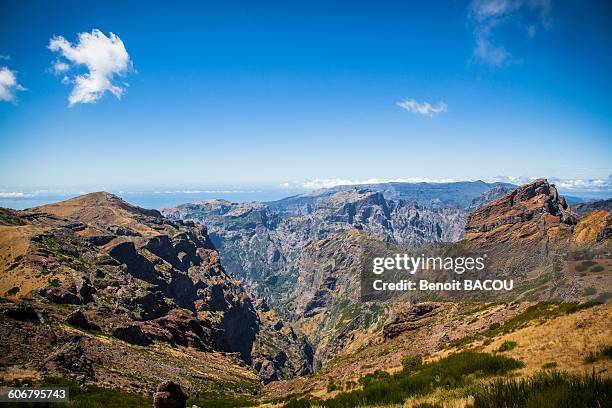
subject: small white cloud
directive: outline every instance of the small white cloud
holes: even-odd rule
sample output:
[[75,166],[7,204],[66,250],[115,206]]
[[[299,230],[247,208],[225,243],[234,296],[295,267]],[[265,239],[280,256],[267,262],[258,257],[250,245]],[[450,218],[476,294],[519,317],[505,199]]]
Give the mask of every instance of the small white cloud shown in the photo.
[[67,72],[71,65],[78,66],[86,66],[88,73],[75,75],[69,80],[75,85],[69,97],[69,106],[73,106],[78,103],[96,103],[108,90],[119,99],[125,91],[125,86],[116,85],[113,81],[116,76],[122,76],[132,70],[132,63],[122,40],[111,32],[109,38],[98,29],[94,29],[91,33],[78,33],[78,41],[74,45],[61,36],[55,36],[50,40],[48,48],[54,52],[58,52],[66,61],[57,60],[53,65],[54,71],[58,74]]
[[53,72],[55,75],[59,75],[66,72],[70,69],[70,66],[64,62],[60,61],[61,60],[56,60],[53,64]]
[[8,67],[4,66],[0,68],[0,101],[15,102],[16,100],[16,92],[25,90],[25,88],[17,82],[16,72],[11,70]]
[[447,111],[447,105],[443,102],[438,103],[438,105],[434,106],[427,102],[420,103],[413,99],[408,99],[403,101],[397,102],[397,105],[411,113],[432,117],[436,115]]
[[27,196],[25,193],[21,192],[14,192],[0,191],[0,198],[23,198]]
[[7,61],[11,59],[9,55],[4,55],[0,54],[0,60],[5,60]]
[[472,0],[469,7],[469,17],[473,24],[474,28],[475,45],[473,53],[473,59],[484,64],[495,67],[505,66],[517,61],[506,48],[495,41],[495,31],[505,26],[514,24],[526,32],[529,38],[534,38],[539,27],[546,29],[551,27],[550,11],[551,7],[550,0]]
[[477,44],[474,50],[474,57],[478,60],[494,67],[500,67],[508,64],[511,62],[512,58],[511,54],[503,47],[492,44],[487,36],[481,35],[477,38]]

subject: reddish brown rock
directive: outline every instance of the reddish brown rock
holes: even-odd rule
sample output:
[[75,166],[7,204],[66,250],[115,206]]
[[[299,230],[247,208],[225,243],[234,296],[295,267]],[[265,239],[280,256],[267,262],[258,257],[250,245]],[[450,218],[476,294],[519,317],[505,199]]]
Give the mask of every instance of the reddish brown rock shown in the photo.
[[570,238],[577,220],[563,197],[559,196],[556,188],[544,179],[538,179],[526,185],[521,186],[503,197],[483,206],[470,214],[465,229],[465,240],[481,243],[522,242],[538,242],[544,240],[552,242],[564,241]]

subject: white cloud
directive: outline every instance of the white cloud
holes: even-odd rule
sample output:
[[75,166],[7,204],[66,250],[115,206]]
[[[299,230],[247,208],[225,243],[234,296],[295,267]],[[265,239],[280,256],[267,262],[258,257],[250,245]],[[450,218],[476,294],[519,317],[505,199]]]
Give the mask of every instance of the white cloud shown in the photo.
[[26,194],[22,192],[10,192],[0,191],[0,198],[22,198],[26,197]]
[[[302,188],[308,190],[314,190],[339,186],[390,183],[449,183],[463,181],[474,181],[474,179],[435,178],[419,177],[413,177],[403,178],[378,178],[360,179],[326,178],[312,179],[304,181],[300,181],[284,182],[279,185],[283,188]],[[554,184],[560,189],[567,192],[612,192],[612,176],[607,178],[581,179],[565,179],[553,177],[539,176],[496,176],[491,178],[483,178],[487,182],[503,182],[518,185],[526,184],[538,178],[547,178],[550,183]]]
[[54,74],[59,75],[66,72],[70,69],[70,66],[66,63],[59,60],[57,60],[53,63],[53,67],[52,69]]
[[10,56],[8,55],[4,55],[0,54],[0,60],[6,60],[6,61],[10,60]]
[[431,183],[445,183],[457,181],[451,178],[440,179],[432,178],[425,178],[414,177],[410,178],[384,178],[354,179],[333,178],[308,180],[301,182],[283,182],[280,186],[284,188],[299,187],[312,190],[324,188],[330,188],[345,185],[354,185],[375,184],[396,182],[397,183],[420,183],[424,182]]
[[48,48],[54,52],[58,52],[66,61],[57,60],[53,65],[54,70],[57,74],[64,73],[70,68],[69,64],[75,66],[85,66],[89,72],[83,74],[76,74],[70,80],[74,87],[69,97],[69,105],[73,106],[78,103],[95,103],[108,91],[120,99],[126,88],[112,82],[116,76],[122,76],[128,73],[132,68],[132,63],[122,40],[111,32],[109,37],[95,28],[91,33],[84,32],[78,34],[78,41],[74,45],[61,36],[55,36],[50,40]]
[[11,71],[8,67],[4,66],[0,68],[0,101],[15,102],[16,100],[16,92],[25,90],[25,88],[17,82],[16,73],[15,71]]
[[554,177],[538,176],[497,176],[487,181],[494,182],[505,182],[517,185],[526,184],[538,178],[546,178],[551,184],[555,184],[558,188],[566,191],[587,192],[612,192],[612,176],[605,178],[594,178],[570,179]]
[[443,102],[438,103],[438,105],[434,106],[427,102],[420,103],[412,99],[408,99],[403,101],[397,102],[397,105],[406,110],[412,113],[418,114],[431,117],[444,112],[447,112],[447,105]]
[[469,9],[469,16],[474,26],[475,47],[473,53],[473,59],[484,64],[494,67],[501,67],[518,61],[512,55],[505,47],[495,41],[495,32],[511,24],[517,25],[526,33],[529,38],[534,38],[539,28],[549,29],[551,25],[550,12],[551,7],[550,0],[472,0]]

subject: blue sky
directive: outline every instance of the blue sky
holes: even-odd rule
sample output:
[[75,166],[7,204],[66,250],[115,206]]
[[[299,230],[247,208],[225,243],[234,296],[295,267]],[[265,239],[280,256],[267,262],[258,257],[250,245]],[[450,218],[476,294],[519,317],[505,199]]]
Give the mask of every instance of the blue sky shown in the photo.
[[[182,186],[265,183],[273,185],[375,179],[478,179],[546,177],[589,184],[594,179],[610,189],[612,169],[612,7],[611,3],[533,0],[484,0],[472,2],[365,2],[184,2],[180,4],[139,2],[1,1],[0,6],[0,66],[10,70],[17,82],[4,86],[10,95],[0,102],[0,189],[7,192],[23,189],[80,186],[87,188]],[[96,28],[107,41],[114,32],[129,58],[108,64],[104,52],[87,60],[98,70],[92,81],[107,78],[120,99],[108,90],[74,96],[77,76],[92,75],[87,66],[61,52],[77,48],[80,33],[91,35]],[[62,62],[59,75],[53,72],[53,63]]]

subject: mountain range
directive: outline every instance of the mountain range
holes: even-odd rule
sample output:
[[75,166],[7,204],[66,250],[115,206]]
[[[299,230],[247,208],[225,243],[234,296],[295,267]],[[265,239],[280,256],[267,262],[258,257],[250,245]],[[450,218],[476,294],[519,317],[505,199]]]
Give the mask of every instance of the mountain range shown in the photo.
[[[533,303],[552,300],[570,302],[589,301],[606,302],[612,295],[610,247],[612,243],[612,219],[608,202],[580,204],[576,210],[544,179],[521,186],[475,182],[436,184],[390,184],[336,187],[271,202],[233,203],[222,200],[208,200],[156,211],[139,208],[110,193],[100,192],[21,211],[0,209],[0,293],[1,371],[4,384],[58,377],[138,395],[151,395],[159,383],[169,379],[179,382],[188,395],[200,403],[238,404],[298,395],[310,395],[334,382],[349,383],[373,371],[395,367],[404,354],[434,355],[458,347],[457,343],[530,312]],[[516,298],[476,305],[465,298],[447,302],[401,298],[375,302],[360,301],[361,254],[366,247],[405,248],[431,247],[438,251],[481,250],[490,252],[492,263],[502,275],[523,279]],[[606,304],[579,312],[580,335],[593,341],[592,347],[604,346],[610,330],[610,309]],[[565,319],[541,321],[552,331]],[[561,363],[570,370],[589,366],[568,362]],[[602,362],[597,369],[607,369],[608,363]]]

